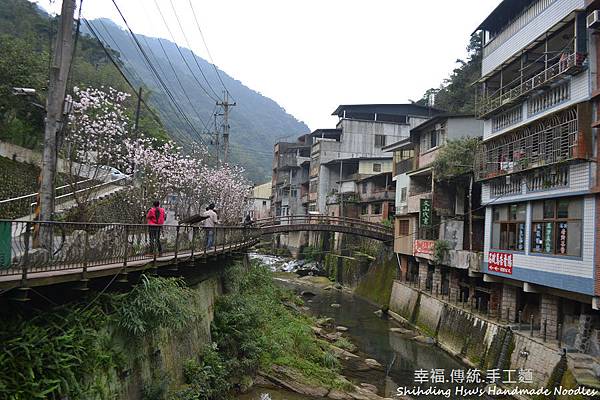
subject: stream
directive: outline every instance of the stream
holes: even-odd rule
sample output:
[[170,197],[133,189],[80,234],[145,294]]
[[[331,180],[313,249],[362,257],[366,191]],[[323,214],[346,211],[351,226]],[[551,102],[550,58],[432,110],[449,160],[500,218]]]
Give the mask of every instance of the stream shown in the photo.
[[[315,293],[315,297],[304,297],[305,304],[309,309],[309,313],[315,316],[334,318],[335,324],[349,328],[345,334],[357,347],[356,353],[362,353],[362,356],[375,359],[384,366],[384,370],[352,371],[344,370],[342,373],[358,385],[363,382],[376,385],[380,396],[395,398],[398,386],[414,387],[415,370],[424,369],[429,371],[433,369],[444,369],[447,378],[452,369],[467,370],[467,368],[442,350],[434,346],[420,343],[390,331],[390,328],[399,326],[395,322],[375,314],[377,307],[368,302],[349,293],[338,290],[328,290],[316,289],[312,286],[291,281],[280,276],[277,280],[281,284],[298,292],[305,290]],[[300,400],[313,398],[281,390],[255,388],[248,393],[238,396],[239,399],[254,400]],[[281,271],[280,265],[285,265],[287,271],[291,271],[290,263],[270,256],[267,264],[275,271]],[[428,384],[419,384],[423,390],[431,385],[441,389],[453,387],[457,384],[444,383]],[[447,398],[442,395],[429,396],[421,395],[417,399],[438,399]],[[330,307],[335,302],[341,307]],[[254,256],[262,260],[263,256]]]

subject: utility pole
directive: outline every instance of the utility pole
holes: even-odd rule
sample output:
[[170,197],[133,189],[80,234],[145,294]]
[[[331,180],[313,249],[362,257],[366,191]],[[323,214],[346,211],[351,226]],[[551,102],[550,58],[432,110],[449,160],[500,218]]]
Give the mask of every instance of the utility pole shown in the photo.
[[219,133],[217,127],[217,116],[218,116],[222,115],[218,113],[214,113],[214,126],[215,132],[214,134],[215,138],[216,158],[216,162],[217,168],[220,164],[220,146]]
[[229,103],[228,98],[228,92],[224,91],[224,102],[217,102],[216,104],[223,107],[223,140],[224,150],[223,161],[225,164],[228,162],[229,148],[229,129],[230,127],[228,123],[229,113],[229,107],[236,105],[236,102],[232,103]]
[[[57,159],[57,134],[62,127],[67,81],[73,54],[74,39],[73,32],[75,5],[75,0],[63,0],[60,18],[60,26],[57,33],[56,43],[50,70],[48,94],[47,99],[44,138],[44,145],[42,163],[42,176],[40,188],[40,210],[39,219],[43,221],[52,220],[54,211],[54,189]],[[50,236],[43,235],[44,245],[51,245],[51,227]]]
[[138,92],[138,96],[136,108],[135,121],[134,128],[135,138],[138,139],[139,135],[138,136],[139,128],[139,121],[141,105],[142,93],[142,88],[141,85]]

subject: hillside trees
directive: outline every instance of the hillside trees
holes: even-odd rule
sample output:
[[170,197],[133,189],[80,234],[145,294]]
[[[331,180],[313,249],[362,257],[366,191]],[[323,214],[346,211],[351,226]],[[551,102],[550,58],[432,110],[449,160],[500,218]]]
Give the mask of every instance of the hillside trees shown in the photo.
[[480,77],[481,59],[481,40],[479,35],[473,35],[470,39],[467,49],[468,55],[466,60],[459,59],[456,61],[458,65],[452,72],[449,78],[445,79],[438,88],[431,88],[426,91],[422,98],[417,103],[423,105],[427,105],[429,96],[435,94],[435,107],[450,112],[466,113],[470,114],[475,112],[475,103],[476,87],[472,84]]

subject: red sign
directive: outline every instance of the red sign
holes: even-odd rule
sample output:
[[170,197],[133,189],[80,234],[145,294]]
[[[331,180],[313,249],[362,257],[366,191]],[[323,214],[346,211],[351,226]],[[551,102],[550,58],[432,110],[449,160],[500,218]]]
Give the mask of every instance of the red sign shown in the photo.
[[417,253],[424,254],[433,255],[433,250],[435,242],[431,240],[415,240],[414,243],[414,249],[413,253],[414,255],[419,254]]
[[513,255],[508,253],[503,253],[490,251],[488,254],[488,271],[498,272],[511,275],[513,266]]

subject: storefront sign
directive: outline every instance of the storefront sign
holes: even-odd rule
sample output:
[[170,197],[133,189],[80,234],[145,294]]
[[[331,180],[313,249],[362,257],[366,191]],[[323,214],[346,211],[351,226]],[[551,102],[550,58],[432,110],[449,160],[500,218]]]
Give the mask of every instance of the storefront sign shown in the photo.
[[513,255],[508,253],[503,253],[490,251],[488,254],[488,271],[498,272],[506,274],[512,274],[513,262]]
[[559,249],[558,249],[560,254],[567,254],[567,244],[568,228],[568,224],[567,222],[563,222],[559,224],[559,231],[558,233],[559,237],[558,241]]
[[420,199],[420,226],[425,227],[430,227],[432,224],[432,203],[431,199]]
[[415,240],[414,243],[414,255],[421,254],[433,255],[433,250],[435,242],[431,240]]
[[553,251],[553,223],[546,223],[545,235],[544,246],[544,252],[548,253],[552,253]]

